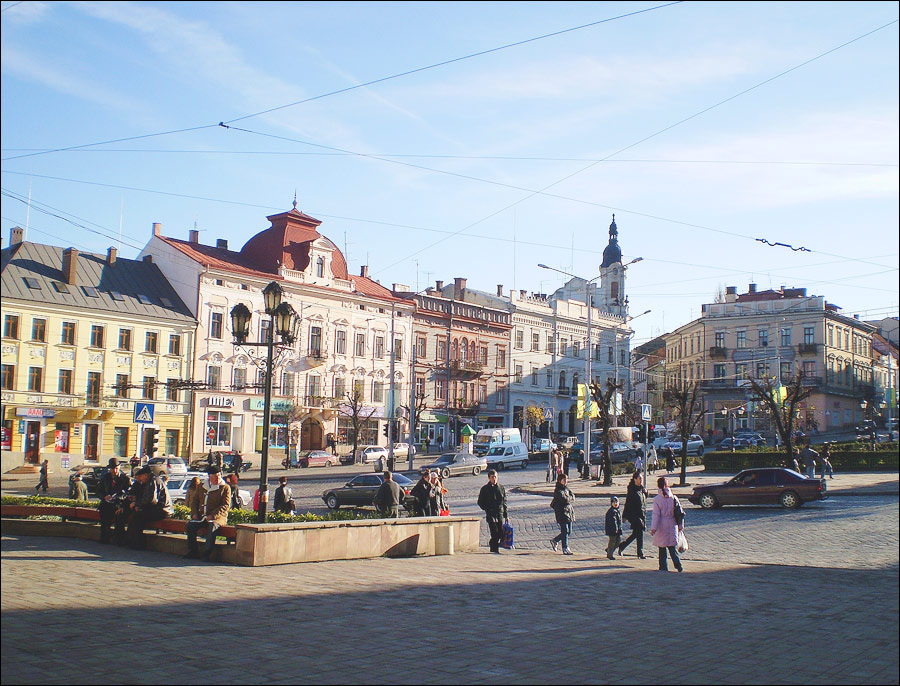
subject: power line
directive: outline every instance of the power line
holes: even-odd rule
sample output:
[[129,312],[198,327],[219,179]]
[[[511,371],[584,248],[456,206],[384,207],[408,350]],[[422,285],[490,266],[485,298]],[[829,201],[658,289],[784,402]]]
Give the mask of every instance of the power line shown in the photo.
[[[515,42],[399,73],[317,95],[308,98],[229,120],[224,123],[231,123],[254,117],[372,85],[484,55],[548,38],[648,12],[678,4],[681,0],[671,2],[574,27]],[[214,127],[219,124],[208,124],[160,132],[120,138],[86,144],[57,148],[5,158],[0,161],[7,161],[51,153],[62,152],[89,147],[195,131]]]
[[4,12],[23,3],[26,0],[20,0],[17,2],[15,2],[1,9],[0,8],[0,12]]

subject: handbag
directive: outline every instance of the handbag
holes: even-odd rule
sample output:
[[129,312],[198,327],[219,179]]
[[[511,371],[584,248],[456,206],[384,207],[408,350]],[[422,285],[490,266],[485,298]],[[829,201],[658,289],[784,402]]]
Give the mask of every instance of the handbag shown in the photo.
[[679,531],[677,535],[677,551],[683,553],[689,551],[689,545],[686,537],[683,531]]
[[514,529],[508,522],[504,522],[502,529],[502,536],[499,546],[505,549],[514,549]]
[[444,508],[446,509],[441,509],[439,512],[439,516],[444,517],[449,517],[450,513],[449,509]]
[[683,509],[678,499],[673,496],[674,502],[674,509],[673,514],[675,522],[678,526],[682,526],[685,518],[685,514]]

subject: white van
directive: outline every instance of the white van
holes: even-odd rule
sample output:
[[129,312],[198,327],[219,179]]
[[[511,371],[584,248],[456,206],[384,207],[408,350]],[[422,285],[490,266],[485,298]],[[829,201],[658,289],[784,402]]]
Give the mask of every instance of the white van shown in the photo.
[[495,428],[493,429],[481,429],[474,438],[473,451],[478,456],[486,455],[492,448],[512,442],[521,442],[521,435],[519,429],[515,428]]
[[522,441],[517,442],[509,442],[494,446],[488,451],[486,456],[488,468],[492,468],[500,470],[518,466],[523,469],[527,468],[529,461],[529,457],[527,447]]

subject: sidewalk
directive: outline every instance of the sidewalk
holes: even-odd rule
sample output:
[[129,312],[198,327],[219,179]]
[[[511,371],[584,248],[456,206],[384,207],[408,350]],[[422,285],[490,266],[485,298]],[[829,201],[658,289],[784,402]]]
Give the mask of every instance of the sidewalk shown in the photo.
[[[835,478],[826,480],[828,497],[851,496],[900,495],[900,474],[886,472],[835,473]],[[701,466],[687,468],[687,486],[679,486],[680,472],[668,473],[663,469],[658,470],[653,474],[648,474],[648,492],[652,494],[656,493],[656,479],[660,476],[667,476],[673,492],[683,498],[689,496],[694,486],[721,483],[731,478],[733,474],[706,474]],[[631,477],[627,475],[613,476],[613,486],[604,486],[598,481],[585,481],[575,475],[574,469],[567,484],[577,498],[605,497],[624,494]],[[515,487],[512,492],[552,497],[554,490],[553,482]]]

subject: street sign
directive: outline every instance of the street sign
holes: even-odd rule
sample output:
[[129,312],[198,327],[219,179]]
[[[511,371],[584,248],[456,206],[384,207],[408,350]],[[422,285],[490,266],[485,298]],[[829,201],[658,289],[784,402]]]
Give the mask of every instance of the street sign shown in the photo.
[[544,408],[543,412],[543,416],[544,420],[552,420],[553,418],[553,409],[551,408]]
[[641,409],[641,415],[642,421],[647,422],[651,421],[651,412],[652,408],[650,404],[642,404]]
[[136,402],[134,410],[134,423],[143,424],[154,424],[154,409],[155,405],[152,403],[146,403]]

